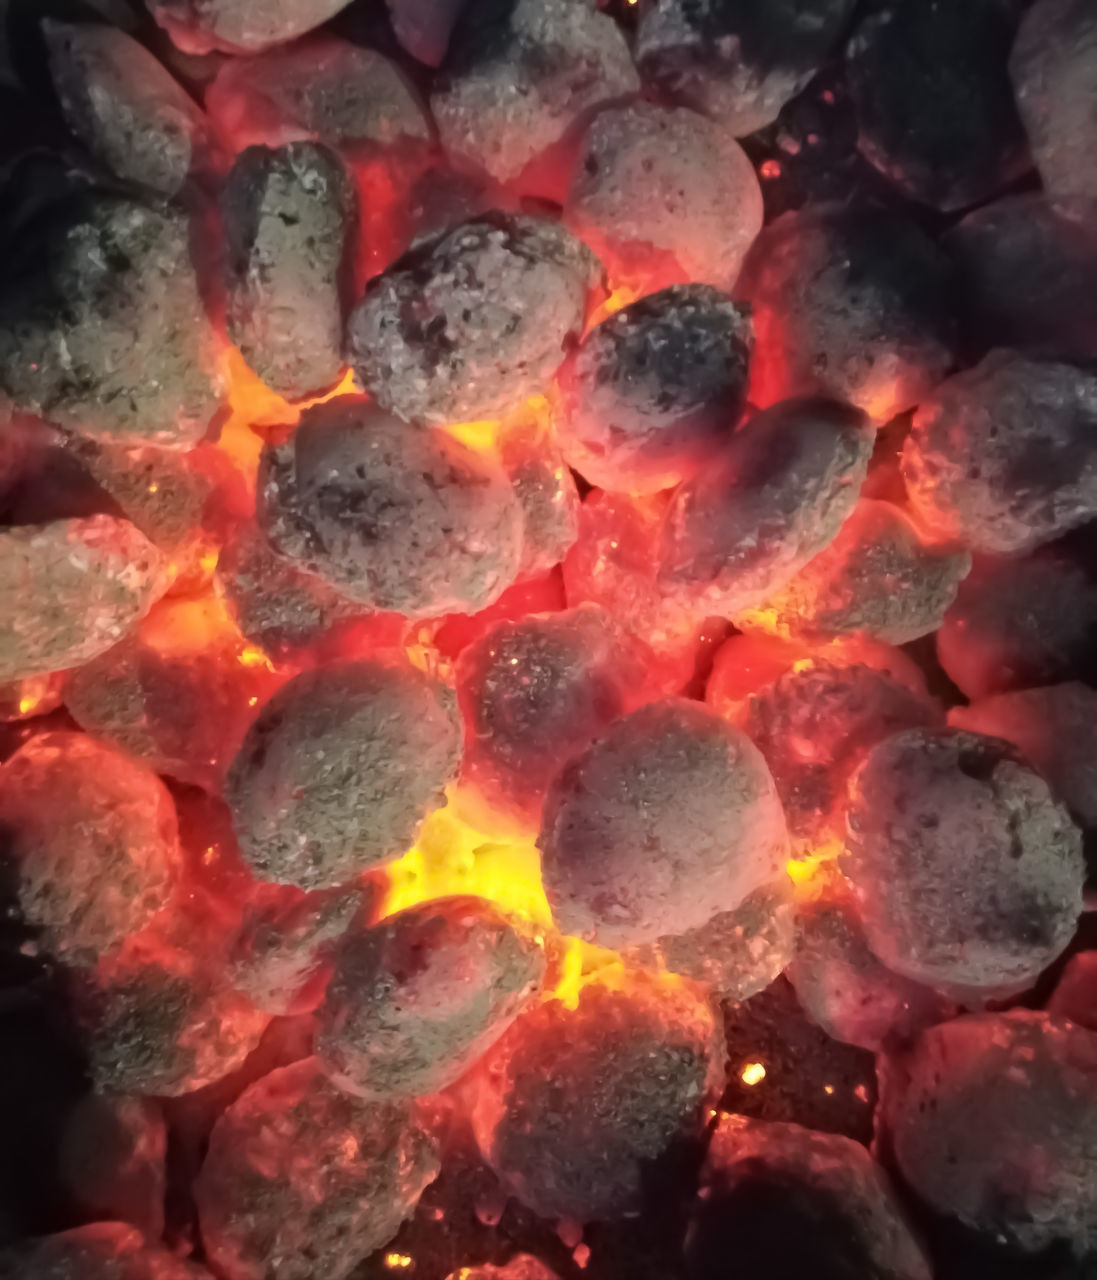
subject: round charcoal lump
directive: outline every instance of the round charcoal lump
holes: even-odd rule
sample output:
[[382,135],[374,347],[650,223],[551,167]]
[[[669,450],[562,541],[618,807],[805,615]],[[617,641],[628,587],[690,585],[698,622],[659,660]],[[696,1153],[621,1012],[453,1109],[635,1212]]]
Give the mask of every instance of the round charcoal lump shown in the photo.
[[422,819],[442,804],[444,787],[456,774],[460,748],[459,723],[452,694],[416,669],[375,660],[329,665],[294,677],[261,709],[230,769],[225,791],[242,851],[259,878],[309,889],[336,886],[375,866],[399,857],[412,845]]
[[478,611],[494,601],[517,576],[523,549],[523,515],[513,488],[499,465],[442,432],[411,429],[363,399],[347,396],[307,409],[295,434],[285,445],[266,449],[260,473],[259,519],[275,549],[301,568],[311,571],[346,596],[376,610],[419,616]]

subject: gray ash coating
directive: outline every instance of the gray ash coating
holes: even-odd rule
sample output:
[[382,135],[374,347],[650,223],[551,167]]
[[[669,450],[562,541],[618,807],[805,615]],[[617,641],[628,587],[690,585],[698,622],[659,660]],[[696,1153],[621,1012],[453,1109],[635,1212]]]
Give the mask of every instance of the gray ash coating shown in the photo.
[[1024,989],[1063,951],[1073,936],[1081,908],[1084,871],[1081,834],[1039,776],[1003,741],[961,731],[914,729],[898,732],[874,747],[850,782],[846,871],[858,895],[868,943],[886,967],[950,995],[977,1000]]
[[581,990],[574,1010],[555,1000],[546,1001],[519,1018],[485,1058],[474,1079],[478,1090],[471,1118],[480,1149],[506,1191],[540,1216],[582,1222],[614,1218],[638,1209],[646,1167],[681,1140],[698,1136],[723,1077],[724,1039],[709,1002],[692,987],[626,969],[620,990],[594,981]]
[[1045,190],[1055,201],[1074,198],[1097,200],[1097,180],[1092,159],[1097,140],[1097,14],[1088,0],[1037,0],[1025,14],[1012,50],[1010,71],[1018,107]]
[[692,111],[638,102],[601,111],[585,134],[564,210],[565,221],[610,262],[619,256],[626,266],[634,253],[642,260],[653,250],[672,257],[687,278],[727,289],[733,285],[747,253],[762,225],[762,197],[756,174],[744,151],[718,125]]
[[201,1235],[208,1255],[220,1274],[238,1280],[262,1275],[267,1280],[343,1280],[367,1254],[387,1243],[413,1210],[424,1188],[439,1170],[435,1144],[415,1106],[365,1103],[342,1093],[329,1083],[315,1057],[273,1071],[248,1088],[217,1120],[195,1191]]
[[207,1273],[196,1266],[180,1259],[156,1243],[149,1243],[138,1230],[126,1223],[101,1221],[13,1245],[0,1252],[0,1280],[201,1280]]
[[1068,1243],[1079,1256],[1093,1248],[1097,1235],[1097,1034],[1047,1014],[1018,1010],[1007,1013],[968,1016],[928,1029],[907,1052],[884,1064],[879,1125],[901,1173],[920,1198],[936,1210],[989,1238],[1035,1253],[1056,1242]]
[[54,81],[66,119],[72,129],[116,175],[169,197],[177,195],[194,174],[206,175],[214,162],[218,148],[209,121],[194,101],[144,46],[118,28],[105,23],[69,24],[46,19],[42,25]]
[[254,53],[276,44],[292,40],[319,26],[347,6],[348,0],[266,0],[260,5],[254,0],[147,0],[148,6],[157,22],[169,30],[176,45],[187,53],[205,53],[213,50]]
[[580,0],[482,0],[466,5],[453,30],[446,58],[431,94],[430,105],[446,154],[476,165],[502,183],[518,177],[528,162],[540,155],[600,107],[634,93],[641,88],[624,33],[611,16]]
[[755,242],[734,293],[750,305],[757,340],[752,367],[752,401],[763,406],[793,395],[827,395],[855,403],[880,424],[918,403],[939,382],[952,363],[955,325],[950,267],[947,258],[915,223],[883,210],[824,207],[787,213],[768,225]]
[[475,613],[494,601],[514,579],[521,562],[523,517],[516,495],[501,467],[443,432],[412,429],[363,399],[345,396],[307,409],[295,434],[286,444],[265,449],[259,473],[258,522],[277,552],[344,595],[372,609],[398,612],[410,617],[457,612]]
[[546,964],[543,945],[524,925],[510,920],[487,900],[471,897],[448,897],[418,904],[389,916],[369,929],[352,929],[341,943],[323,1005],[317,1013],[316,1052],[332,1079],[350,1094],[379,1100],[430,1095],[453,1084],[493,1044],[536,995],[542,983]]
[[409,421],[442,425],[497,417],[511,411],[525,398],[543,391],[563,359],[566,345],[582,328],[587,290],[597,281],[599,267],[592,254],[559,223],[527,216],[493,213],[471,220],[414,250],[371,281],[348,322],[348,357],[362,383],[382,407]]
[[130,522],[99,514],[85,519],[61,520],[42,525],[23,525],[0,530],[0,682],[9,682],[75,667],[106,652],[133,630],[168,585],[162,556]]
[[970,553],[954,545],[926,544],[905,512],[887,501],[861,498],[833,541],[757,608],[736,616],[736,625],[748,631],[759,625],[765,630],[777,629],[809,642],[824,642],[859,633],[896,645],[908,643],[938,629],[972,563]]
[[701,1190],[687,1239],[687,1272],[691,1280],[713,1280],[727,1276],[729,1258],[744,1275],[811,1276],[824,1280],[931,1280],[932,1270],[907,1220],[902,1204],[882,1170],[862,1144],[840,1134],[819,1132],[793,1124],[725,1114],[717,1125],[701,1175]]
[[117,196],[87,193],[37,220],[32,240],[12,251],[10,271],[0,303],[0,390],[19,410],[37,414],[70,431],[106,441],[191,447],[204,434],[221,400],[220,378],[215,368],[214,336],[201,299],[191,259],[187,218],[179,212],[158,210]]
[[558,447],[554,434],[534,423],[520,425],[505,432],[498,446],[500,461],[512,485],[523,514],[523,550],[518,573],[521,578],[547,573],[562,561],[578,537],[580,499],[575,480]]
[[855,506],[873,449],[873,437],[867,417],[852,406],[824,400],[791,400],[762,411],[737,430],[711,465],[672,494],[661,534],[660,584],[667,590],[696,594],[707,614],[731,613],[758,604],[827,546]]
[[143,928],[169,897],[179,877],[181,860],[175,809],[167,789],[155,774],[114,748],[76,732],[56,731],[33,736],[0,770],[0,827],[6,870],[17,910],[25,923],[40,932],[44,948],[73,963],[85,963],[122,942],[131,933]]
[[1016,26],[1014,6],[995,0],[967,0],[960,4],[938,4],[930,0],[911,0],[866,17],[851,38],[846,61],[847,82],[857,112],[860,152],[907,195],[947,212],[982,202],[1021,176],[1030,168],[1027,146],[1007,72],[1007,61]]
[[643,78],[678,101],[708,115],[738,138],[774,122],[782,106],[804,87],[839,38],[855,6],[855,0],[773,0],[761,5],[745,0],[656,0],[643,14],[637,29],[635,56]]
[[735,910],[749,894],[773,879],[787,855],[787,833],[776,789],[762,756],[748,739],[703,705],[678,698],[648,705],[620,719],[582,755],[567,765],[548,791],[539,840],[544,884],[560,930],[612,947],[644,943],[705,925],[716,912]]
[[748,368],[753,339],[748,315],[723,293],[707,285],[677,285],[646,296],[615,313],[592,330],[559,372],[559,408],[555,424],[565,457],[592,485],[636,494],[663,490],[697,473],[726,442],[737,422],[745,400]]
[[428,143],[432,130],[422,104],[404,73],[390,60],[373,50],[325,35],[315,35],[246,59],[226,60],[206,92],[207,109],[215,116],[236,123],[242,100],[249,105],[275,111],[283,131],[288,124],[330,146],[392,147]]
[[228,335],[263,382],[280,395],[295,398],[327,389],[336,381],[342,368],[343,309],[341,296],[350,242],[356,219],[356,199],[352,177],[335,151],[311,142],[296,142],[277,148],[249,147],[238,156],[221,193],[221,208],[226,244],[226,322]]
[[333,664],[300,674],[281,688],[260,711],[230,769],[225,789],[241,851],[259,878],[311,890],[343,884],[367,870],[400,856],[411,846],[421,821],[443,802],[444,787],[456,774],[460,751],[459,721],[452,694],[413,668],[372,660]]
[[952,375],[919,409],[903,451],[902,470],[910,501],[925,523],[981,552],[1009,554],[1027,551],[1097,517],[1097,373],[1086,367],[999,351],[991,353],[976,368]]

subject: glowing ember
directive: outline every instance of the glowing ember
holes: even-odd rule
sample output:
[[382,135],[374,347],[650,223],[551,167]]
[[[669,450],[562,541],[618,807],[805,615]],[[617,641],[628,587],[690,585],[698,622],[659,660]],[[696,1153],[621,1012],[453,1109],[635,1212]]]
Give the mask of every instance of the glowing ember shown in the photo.
[[739,1072],[739,1077],[742,1082],[749,1087],[756,1086],[766,1078],[766,1067],[760,1062],[751,1062],[744,1065]]

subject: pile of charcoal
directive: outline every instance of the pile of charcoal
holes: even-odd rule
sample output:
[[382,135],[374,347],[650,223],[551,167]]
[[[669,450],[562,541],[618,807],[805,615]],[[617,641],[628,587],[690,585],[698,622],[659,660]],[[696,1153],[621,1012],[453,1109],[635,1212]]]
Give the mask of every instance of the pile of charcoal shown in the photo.
[[1097,821],[1097,14],[1094,0],[264,0],[8,0],[5,100],[34,143],[7,151],[0,180],[0,1280],[578,1280],[803,1280],[1084,1280],[1097,1270],[1097,917],[1086,912]]

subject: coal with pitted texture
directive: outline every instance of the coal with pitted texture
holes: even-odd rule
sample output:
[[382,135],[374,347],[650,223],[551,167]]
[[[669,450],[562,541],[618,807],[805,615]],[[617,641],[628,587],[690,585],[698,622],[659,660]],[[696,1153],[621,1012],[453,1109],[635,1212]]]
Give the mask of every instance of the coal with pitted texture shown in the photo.
[[14,889],[15,903],[24,922],[40,932],[46,948],[75,963],[82,963],[122,942],[127,935],[144,927],[169,896],[179,876],[180,856],[175,809],[166,788],[157,776],[119,751],[82,734],[58,730],[33,737],[0,769],[0,819],[5,859]]
[[354,188],[349,173],[334,150],[309,142],[296,142],[277,148],[249,147],[237,159],[222,191],[221,207],[226,239],[226,320],[228,335],[267,386],[284,396],[295,398],[324,390],[336,381],[343,366],[342,347],[343,313],[341,294],[348,243],[355,216]]
[[126,637],[169,584],[160,554],[131,523],[104,515],[87,518],[6,528],[0,534],[0,681],[9,682],[74,667],[95,658]]
[[232,53],[260,51],[272,45],[290,41],[321,25],[345,7],[348,0],[251,0],[145,0],[157,22],[168,31],[176,45],[185,52],[203,54],[214,50]]
[[506,1191],[541,1216],[582,1222],[614,1218],[638,1209],[644,1171],[676,1142],[699,1135],[705,1114],[723,1079],[724,1038],[707,1000],[688,984],[626,970],[617,986],[594,981],[581,989],[575,1009],[555,1000],[546,1001],[519,1018],[486,1057],[477,1072],[473,1124],[480,1148]]
[[845,869],[858,894],[868,943],[888,968],[960,999],[986,999],[1024,989],[1063,951],[1072,938],[1081,909],[1084,872],[1081,835],[1062,806],[1053,799],[1046,783],[1001,740],[963,732],[914,728],[897,733],[875,746],[851,780]]
[[73,129],[116,175],[167,196],[177,195],[192,175],[209,176],[218,150],[209,122],[198,106],[149,51],[119,28],[104,23],[70,24],[47,19],[42,23],[53,77],[66,119]]
[[636,57],[642,76],[675,99],[708,115],[735,136],[741,137],[775,121],[782,106],[804,87],[838,39],[855,6],[855,0],[774,0],[761,4],[738,0],[658,0],[643,14],[636,33]]
[[363,399],[344,397],[307,409],[294,436],[283,446],[266,448],[260,470],[259,521],[275,549],[298,567],[310,571],[345,596],[375,610],[389,610],[413,617],[455,612],[474,613],[492,603],[514,579],[521,564],[523,520],[517,497],[499,465],[442,432],[411,429]]
[[557,777],[547,796],[539,841],[546,889],[560,930],[612,947],[644,943],[705,925],[716,912],[735,910],[748,895],[773,879],[787,855],[787,834],[780,801],[763,757],[748,739],[703,705],[680,699],[666,699],[623,717]]
[[861,1143],[839,1134],[818,1132],[800,1125],[724,1114],[714,1132],[701,1176],[701,1193],[693,1215],[687,1246],[687,1271],[691,1280],[714,1280],[727,1275],[728,1258],[734,1258],[745,1274],[811,1275],[823,1280],[931,1280],[931,1267],[884,1172]]
[[744,402],[752,340],[749,318],[727,295],[707,285],[677,285],[639,299],[599,324],[561,368],[556,429],[566,458],[592,485],[633,494],[656,492],[690,478],[710,462],[736,426]]
[[736,624],[745,630],[759,629],[788,634],[808,642],[823,642],[858,633],[875,637],[893,645],[905,644],[937,630],[972,564],[970,553],[953,545],[927,543],[903,509],[883,500],[862,498],[831,543],[756,608],[736,615]]
[[667,590],[687,593],[702,603],[702,614],[733,613],[760,603],[828,545],[854,507],[872,455],[873,437],[866,415],[851,406],[823,400],[792,400],[759,413],[736,432],[712,464],[672,494],[662,533],[659,582]]
[[600,106],[635,93],[641,87],[624,34],[610,15],[601,13],[585,0],[481,0],[466,6],[453,31],[444,64],[429,100],[443,146],[449,155],[476,164],[502,183],[517,178],[527,164],[559,141]]
[[443,802],[443,789],[456,773],[460,750],[460,728],[452,694],[410,666],[371,660],[331,664],[299,675],[282,687],[260,711],[229,771],[225,792],[243,853],[260,878],[311,890],[346,883],[362,872],[400,856],[411,846],[421,821]]
[[339,946],[332,978],[317,1017],[316,1054],[339,1087],[358,1096],[380,1100],[427,1095],[450,1086],[497,1041],[538,992],[545,973],[544,947],[529,929],[482,898],[456,896],[429,901],[402,910],[367,929],[353,928]]
[[1000,351],[987,356],[976,368],[952,375],[920,407],[903,451],[902,468],[912,506],[928,526],[979,551],[1008,555],[1029,550],[1097,517],[1097,374],[1087,368]]
[[846,63],[849,89],[856,107],[861,153],[906,194],[948,212],[985,200],[1027,172],[1030,162],[1007,71],[1007,58],[1016,27],[1015,6],[996,0],[968,0],[961,4],[939,4],[932,0],[904,0],[864,19],[850,42]]
[[191,447],[203,436],[221,400],[220,376],[215,370],[214,336],[200,296],[190,252],[188,221],[179,211],[159,210],[113,195],[86,194],[38,221],[35,242],[18,251],[0,305],[0,389],[18,409],[39,415],[70,431],[106,441]]
[[1056,1242],[1069,1243],[1079,1255],[1094,1247],[1097,1206],[1097,1034],[1044,1013],[1020,1010],[964,1017],[926,1030],[910,1050],[885,1065],[879,1122],[902,1176],[926,1204],[987,1237],[1035,1253]]
[[627,277],[638,269],[642,278],[651,251],[671,259],[680,278],[728,289],[734,284],[746,254],[762,226],[762,197],[755,171],[739,145],[712,121],[689,110],[640,103],[601,111],[586,133],[565,206],[565,218],[610,266],[612,275]]
[[370,282],[348,325],[348,356],[366,390],[385,408],[410,421],[447,424],[497,417],[515,409],[526,397],[543,391],[564,358],[566,343],[581,331],[587,291],[597,280],[598,266],[590,252],[559,223],[527,216],[492,213],[465,223],[411,252]]
[[200,1280],[209,1274],[194,1264],[183,1261],[157,1244],[147,1242],[138,1229],[121,1222],[96,1222],[91,1224],[12,1246],[0,1253],[0,1279],[5,1280]]
[[824,394],[852,402],[880,424],[918,403],[940,381],[951,364],[955,325],[951,275],[947,259],[915,223],[883,210],[824,207],[783,214],[762,232],[747,260],[735,294],[751,306],[756,343],[752,366],[750,400],[763,407],[790,396]]
[[226,1280],[289,1280],[343,1280],[366,1255],[390,1241],[439,1169],[434,1145],[415,1106],[365,1103],[340,1092],[327,1080],[317,1059],[309,1058],[272,1072],[247,1089],[217,1121],[195,1190],[201,1232],[208,1256]]
[[1089,0],[1037,0],[1024,16],[1011,54],[1010,71],[1018,106],[1044,187],[1053,199],[1097,199],[1097,180],[1092,159],[1097,140],[1097,14]]

